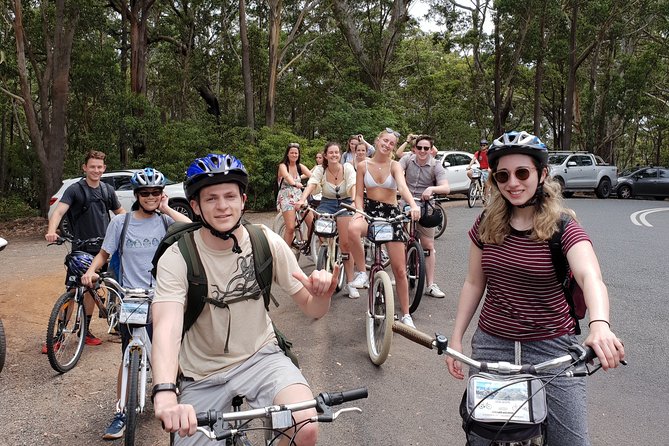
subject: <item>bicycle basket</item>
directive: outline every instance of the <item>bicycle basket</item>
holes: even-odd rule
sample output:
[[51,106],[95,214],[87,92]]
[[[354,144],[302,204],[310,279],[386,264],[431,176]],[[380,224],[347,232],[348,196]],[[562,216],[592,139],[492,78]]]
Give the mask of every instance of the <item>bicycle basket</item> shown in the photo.
[[319,236],[330,237],[335,235],[337,231],[336,221],[332,219],[318,218],[320,219],[315,220],[314,232]]
[[120,310],[119,321],[121,324],[140,325],[148,325],[151,321],[151,316],[150,309],[151,299],[145,296],[141,297],[128,296],[122,301]]
[[505,377],[484,373],[479,373],[470,377],[460,405],[460,414],[463,420],[463,428],[467,435],[474,434],[487,440],[504,441],[526,441],[542,435],[544,431],[547,412],[545,389],[541,380],[531,375],[516,375],[509,377]]
[[367,238],[371,241],[376,243],[381,242],[393,241],[394,229],[392,224],[387,222],[379,221],[375,221],[369,224],[368,229]]
[[471,176],[472,179],[477,179],[481,177],[482,175],[482,174],[481,170],[477,169],[472,169]]

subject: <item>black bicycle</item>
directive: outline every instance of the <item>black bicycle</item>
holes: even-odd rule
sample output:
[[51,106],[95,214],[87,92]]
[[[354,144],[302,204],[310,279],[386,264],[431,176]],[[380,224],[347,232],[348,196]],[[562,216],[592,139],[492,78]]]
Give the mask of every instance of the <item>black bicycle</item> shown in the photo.
[[[240,395],[232,399],[233,411],[227,413],[214,410],[197,414],[198,431],[213,441],[225,441],[225,446],[251,446],[253,443],[249,436],[250,431],[262,431],[264,438],[264,446],[277,445],[282,438],[289,438],[289,445],[296,445],[295,436],[299,430],[309,423],[317,422],[321,423],[334,421],[339,415],[349,412],[363,412],[359,407],[349,407],[333,412],[331,407],[367,397],[368,393],[366,387],[352,390],[340,392],[321,393],[314,399],[291,404],[275,405],[244,411],[240,410],[244,397]],[[292,415],[295,412],[316,407],[317,415],[304,421],[297,423]],[[257,419],[263,419],[263,426],[252,425],[251,421]]]
[[[420,345],[436,350],[439,355],[445,354],[480,371],[470,377],[460,407],[460,414],[463,419],[463,427],[469,443],[470,436],[474,435],[481,438],[491,446],[546,446],[547,410],[545,388],[554,379],[560,376],[579,377],[591,375],[601,368],[600,364],[589,366],[597,358],[592,348],[578,344],[571,345],[563,356],[537,364],[518,365],[507,362],[480,362],[448,347],[448,338],[438,333],[432,336],[395,321],[392,327],[393,331]],[[626,365],[625,360],[620,363]]]

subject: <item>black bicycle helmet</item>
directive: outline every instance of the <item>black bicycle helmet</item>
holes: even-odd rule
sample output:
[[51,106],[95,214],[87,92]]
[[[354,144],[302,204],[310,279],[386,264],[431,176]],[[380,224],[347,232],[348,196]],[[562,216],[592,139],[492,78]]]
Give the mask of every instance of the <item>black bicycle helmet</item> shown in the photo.
[[166,178],[161,172],[152,168],[148,167],[134,173],[131,179],[131,183],[133,191],[136,191],[143,188],[164,188],[166,184]]
[[418,222],[420,225],[426,228],[432,228],[438,226],[442,221],[443,217],[441,208],[437,206],[434,206],[431,202],[427,201],[422,204],[421,209],[421,216]]
[[80,251],[74,251],[65,257],[65,264],[69,272],[74,274],[79,277],[86,273],[86,272],[90,267],[92,263],[93,259],[93,255],[86,252]]
[[244,192],[248,185],[248,174],[242,162],[234,156],[226,154],[208,154],[207,156],[195,159],[188,168],[184,185],[185,194],[189,200],[194,198],[202,187],[217,184],[231,182],[235,182],[239,184]]
[[546,166],[548,159],[548,150],[546,145],[536,136],[525,132],[510,131],[495,139],[492,144],[487,153],[489,163],[494,169],[498,162],[499,158],[505,155],[516,154],[523,154],[531,156],[539,162],[540,166]]

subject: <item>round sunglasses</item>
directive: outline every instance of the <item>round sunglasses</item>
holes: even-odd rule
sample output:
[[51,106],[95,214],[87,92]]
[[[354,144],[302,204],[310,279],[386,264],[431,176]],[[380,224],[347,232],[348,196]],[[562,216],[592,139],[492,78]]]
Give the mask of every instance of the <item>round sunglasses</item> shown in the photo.
[[[498,184],[503,184],[509,181],[512,174],[512,172],[505,169],[496,171],[492,174],[494,178]],[[523,181],[528,179],[532,171],[537,169],[526,167],[518,167],[513,173],[513,174],[518,180]]]

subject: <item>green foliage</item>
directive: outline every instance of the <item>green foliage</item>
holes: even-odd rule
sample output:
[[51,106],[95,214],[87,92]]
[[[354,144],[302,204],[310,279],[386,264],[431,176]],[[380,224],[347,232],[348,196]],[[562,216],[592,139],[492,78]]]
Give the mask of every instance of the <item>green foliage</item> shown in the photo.
[[19,218],[39,216],[38,210],[26,203],[23,197],[14,194],[7,197],[0,197],[0,221],[7,221]]

